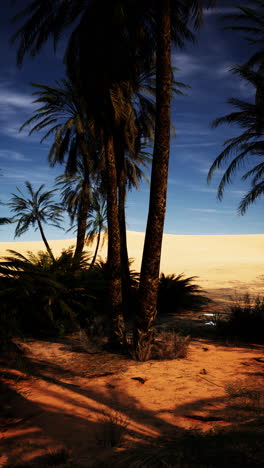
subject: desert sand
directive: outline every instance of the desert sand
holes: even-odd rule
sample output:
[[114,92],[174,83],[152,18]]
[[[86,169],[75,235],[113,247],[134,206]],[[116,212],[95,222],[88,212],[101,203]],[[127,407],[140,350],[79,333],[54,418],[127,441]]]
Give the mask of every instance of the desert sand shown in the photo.
[[[226,385],[238,382],[263,388],[264,369],[263,346],[255,344],[244,346],[228,342],[224,343],[202,338],[192,340],[187,357],[183,359],[178,359],[137,363],[126,357],[109,353],[85,344],[77,337],[76,342],[66,338],[54,341],[27,340],[19,342],[26,356],[26,362],[19,362],[15,359],[0,359],[2,410],[0,417],[0,467],[33,461],[44,455],[56,458],[56,451],[66,449],[70,459],[87,467],[95,467],[95,460],[101,459],[107,461],[114,451],[120,456],[131,443],[140,446],[153,442],[160,436],[167,438],[174,437],[185,429],[204,432],[231,428],[260,427],[256,419],[263,417],[263,406],[259,407],[256,414],[245,410],[237,414],[226,392]],[[218,236],[184,236],[164,235],[161,268],[164,273],[184,273],[189,276],[198,275],[197,282],[222,304],[231,293],[250,291],[254,293],[261,292],[263,285],[264,235]],[[139,270],[144,237],[142,233],[128,232],[129,256],[135,259],[133,269]],[[22,252],[44,250],[42,242],[20,243],[0,243],[0,254],[4,256],[9,248]],[[112,448],[109,421],[115,421],[115,427],[127,425],[122,443]],[[54,253],[58,255],[63,248],[73,245],[74,241],[70,240],[51,242]],[[106,244],[100,252],[103,259],[106,253]],[[128,462],[121,466],[130,467],[132,463]]]
[[[261,430],[258,421],[263,421],[263,407],[259,405],[253,413],[251,404],[249,409],[236,411],[226,392],[226,385],[239,382],[248,387],[263,388],[263,345],[239,347],[221,344],[199,339],[192,342],[187,357],[182,359],[137,363],[122,356],[101,352],[85,351],[66,340],[52,342],[32,340],[21,344],[31,365],[18,366],[9,360],[8,365],[0,360],[2,387],[1,395],[4,402],[0,416],[0,432],[1,440],[0,467],[15,467],[17,463],[27,463],[34,460],[38,468],[37,460],[46,455],[55,457],[60,450],[66,450],[70,459],[86,468],[95,466],[95,460],[105,460],[108,467],[107,459],[115,452],[119,456],[132,444],[137,447],[146,446],[160,437],[166,440],[174,437],[176,446],[183,430],[189,429],[198,433],[236,429],[244,431],[247,426]],[[113,424],[117,433],[125,425],[122,442],[111,448]],[[255,440],[261,440],[261,435],[255,434]],[[133,466],[124,462],[121,466]],[[150,466],[156,467],[155,461]]]
[[[161,264],[160,271],[166,274],[176,274],[183,273],[188,276],[197,276],[196,283],[208,291],[210,296],[223,299],[231,295],[243,293],[249,291],[253,294],[258,294],[263,290],[264,260],[264,235],[200,235],[195,236],[189,235],[171,235],[165,234],[163,238]],[[144,233],[128,231],[127,236],[129,257],[135,260],[131,266],[135,271],[140,271],[141,262],[144,240]],[[7,256],[7,249],[12,249],[24,254],[29,250],[35,252],[46,249],[42,241],[33,242],[0,242],[0,256]],[[56,257],[62,250],[75,245],[75,239],[49,241]],[[99,251],[99,256],[105,260],[107,249],[107,240]],[[94,244],[86,248],[92,255],[95,242]]]

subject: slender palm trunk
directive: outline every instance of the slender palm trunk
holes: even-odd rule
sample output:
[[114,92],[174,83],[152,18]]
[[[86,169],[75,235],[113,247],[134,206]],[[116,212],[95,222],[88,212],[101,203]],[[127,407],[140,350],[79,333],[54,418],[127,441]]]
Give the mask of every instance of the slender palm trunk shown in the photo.
[[120,233],[118,215],[117,192],[117,175],[113,141],[113,137],[106,133],[105,150],[107,189],[107,209],[108,231],[108,263],[109,285],[109,290],[110,308],[112,323],[112,328],[111,335],[109,339],[109,345],[113,347],[121,347],[126,345],[126,338],[122,304],[121,262],[120,247]]
[[168,169],[170,136],[170,111],[171,89],[171,0],[160,0],[157,10],[158,32],[157,55],[156,105],[156,116],[155,139],[152,168],[150,194],[149,210],[141,270],[139,293],[139,308],[134,331],[134,350],[136,359],[144,361],[150,357],[153,334],[153,324],[156,317],[156,310],[161,250],[166,204],[166,200]]
[[100,243],[101,235],[101,226],[100,226],[98,231],[97,240],[96,246],[94,254],[92,261],[90,265],[90,268],[92,268],[96,260],[99,247]]
[[38,225],[41,235],[43,241],[50,256],[53,262],[55,262],[55,258],[50,247],[46,238],[40,221],[38,219],[37,221]]
[[128,309],[129,305],[130,289],[130,274],[128,253],[127,244],[125,213],[126,188],[126,184],[124,167],[123,166],[119,172],[118,183],[118,190],[119,194],[118,203],[118,211],[120,234],[121,263],[122,289],[123,301],[124,309]]
[[78,264],[80,261],[85,242],[86,229],[87,223],[87,219],[90,203],[90,186],[89,173],[87,161],[84,156],[83,160],[84,164],[84,177],[81,196],[80,206],[78,214],[78,222],[77,233],[76,246],[74,256],[74,261]]

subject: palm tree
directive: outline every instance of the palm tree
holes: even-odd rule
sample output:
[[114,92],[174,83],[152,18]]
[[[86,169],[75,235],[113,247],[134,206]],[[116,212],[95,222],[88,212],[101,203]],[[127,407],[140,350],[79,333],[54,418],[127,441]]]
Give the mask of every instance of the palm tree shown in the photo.
[[88,245],[93,242],[95,238],[97,238],[95,250],[90,266],[91,269],[95,263],[97,256],[102,234],[103,236],[103,242],[107,232],[107,211],[106,200],[104,194],[99,190],[94,190],[92,197],[92,202],[88,217],[86,237],[86,241]]
[[[131,114],[131,104],[125,100],[126,89],[129,84],[128,77],[135,73],[140,56],[136,61],[132,60],[138,55],[129,53],[127,45],[132,38],[131,34],[124,34],[124,22],[128,23],[128,17],[123,15],[123,5],[118,1],[111,2],[101,1],[84,2],[77,0],[70,2],[66,0],[52,2],[48,0],[45,4],[40,0],[31,3],[17,15],[17,19],[23,17],[28,17],[25,23],[14,36],[12,40],[19,40],[18,55],[18,63],[22,63],[24,55],[28,52],[34,56],[50,36],[54,37],[55,44],[63,31],[75,23],[68,45],[66,60],[69,77],[79,90],[87,111],[87,119],[100,137],[104,150],[106,173],[109,253],[108,260],[110,277],[110,298],[113,320],[113,341],[125,342],[125,332],[122,317],[121,260],[120,253],[120,234],[118,218],[117,193],[117,175],[113,136],[113,129],[119,126],[120,122],[126,118],[126,133],[128,145],[133,145],[135,131],[133,119],[129,118]],[[131,4],[129,9],[133,12]],[[87,52],[89,57],[87,62]]]
[[138,360],[147,360],[150,356],[153,333],[153,324],[155,320],[157,311],[157,302],[161,249],[165,216],[170,140],[170,108],[172,84],[171,53],[171,42],[182,48],[186,40],[194,40],[193,36],[187,24],[193,22],[195,27],[199,26],[202,16],[202,2],[197,1],[175,2],[165,0],[157,3],[154,7],[147,2],[141,2],[147,13],[145,20],[147,25],[146,30],[150,28],[151,22],[155,24],[153,47],[155,47],[156,59],[156,114],[155,135],[151,179],[149,208],[140,277],[139,296],[139,302],[140,306],[137,315],[133,338],[135,355]]
[[167,0],[154,2],[149,0],[122,1],[116,0],[110,2],[105,0],[88,2],[61,0],[34,0],[16,18],[30,16],[14,36],[12,40],[20,40],[18,51],[18,63],[22,63],[24,55],[28,53],[34,56],[49,37],[53,35],[55,46],[63,31],[71,25],[76,24],[69,40],[65,59],[70,79],[76,84],[84,100],[89,106],[88,120],[92,120],[94,128],[101,135],[104,147],[106,172],[109,251],[110,291],[112,313],[116,339],[125,342],[124,325],[122,318],[121,262],[120,249],[120,232],[118,220],[117,191],[117,169],[114,149],[113,132],[125,120],[125,137],[128,144],[133,148],[137,131],[131,104],[126,98],[127,94],[126,88],[131,87],[141,70],[149,69],[153,62],[153,55],[157,57],[156,73],[157,79],[156,102],[157,106],[149,215],[142,265],[140,295],[142,300],[134,340],[138,358],[146,359],[152,334],[151,328],[156,314],[156,306],[161,246],[165,212],[169,148],[170,124],[171,71],[170,56],[171,38],[177,46],[183,46],[186,40],[193,40],[193,35],[188,27],[188,20],[194,19],[194,26],[197,26],[202,14],[202,2],[198,0],[181,0],[174,2]]
[[[261,0],[251,0],[250,6],[237,6],[237,12],[224,17],[225,19],[234,23],[234,24],[225,28],[227,29],[245,32],[247,34],[244,38],[249,44],[257,49],[251,56],[245,65],[251,68],[257,68],[258,73],[264,74],[264,15],[263,17],[264,9],[264,2]],[[264,103],[264,97],[262,88],[258,86],[256,88],[256,101],[259,101],[260,105]]]
[[[215,171],[218,168],[231,156],[236,153],[236,157],[232,160],[221,179],[218,189],[218,198],[221,200],[223,196],[225,185],[231,182],[232,176],[245,160],[257,156],[263,156],[264,152],[264,142],[263,138],[264,132],[264,117],[263,106],[256,98],[255,103],[246,102],[231,97],[228,102],[236,109],[236,111],[215,120],[212,125],[216,127],[222,124],[233,124],[238,125],[244,130],[241,134],[226,141],[224,150],[217,157],[211,167],[208,174],[207,181],[210,182]],[[264,163],[259,163],[243,175],[242,179],[245,180],[252,176],[252,187],[242,200],[238,209],[239,213],[243,215],[246,211],[249,205],[253,203],[260,196],[264,193],[264,184],[263,180],[264,168]],[[264,85],[262,73],[252,71],[248,66],[244,66],[232,70],[241,76],[246,82],[251,84],[256,88],[258,87],[263,94],[264,90]]]
[[27,231],[30,226],[36,227],[35,230],[39,229],[43,241],[52,260],[55,261],[52,251],[45,236],[42,224],[45,223],[56,227],[61,228],[60,224],[63,219],[62,215],[63,209],[60,204],[56,203],[52,200],[55,190],[43,192],[44,184],[41,185],[35,193],[30,182],[26,181],[25,184],[29,194],[29,198],[23,194],[21,190],[17,187],[19,195],[11,193],[13,196],[8,204],[10,207],[12,212],[16,213],[12,220],[17,223],[15,233],[15,237],[18,237]]
[[[97,234],[98,234],[95,252],[90,267],[92,267],[95,262],[100,242],[102,232],[107,232],[106,196],[104,193],[103,188],[97,185],[93,181],[93,185],[90,187],[89,202],[89,209],[86,216],[85,225],[85,241],[87,244],[92,243]],[[56,178],[57,183],[62,189],[61,195],[62,199],[62,204],[66,209],[70,217],[71,229],[75,226],[75,221],[79,219],[79,213],[81,209],[84,172],[82,163],[78,162],[78,173],[74,176],[67,176],[64,174]]]
[[82,179],[82,188],[79,201],[77,217],[78,218],[76,247],[74,256],[77,263],[80,259],[84,245],[86,226],[86,221],[90,203],[90,183],[91,176],[99,162],[100,156],[95,140],[85,129],[84,119],[81,99],[77,91],[69,80],[63,80],[56,82],[56,86],[51,87],[46,85],[32,83],[37,90],[32,94],[38,96],[34,103],[40,103],[41,107],[35,110],[33,115],[22,125],[20,130],[29,125],[32,126],[29,135],[34,132],[48,129],[40,141],[42,142],[51,135],[54,135],[53,143],[49,152],[49,161],[51,166],[65,163],[65,177],[73,177],[80,169],[81,163],[83,176]]
[[236,6],[238,12],[231,14],[225,15],[224,19],[234,23],[233,25],[226,27],[226,29],[234,30],[238,31],[242,31],[246,33],[245,39],[249,44],[258,48],[253,54],[248,61],[246,65],[251,66],[257,64],[264,64],[264,41],[263,37],[264,23],[264,18],[263,14],[264,10],[264,2],[261,0],[250,0],[250,6]]

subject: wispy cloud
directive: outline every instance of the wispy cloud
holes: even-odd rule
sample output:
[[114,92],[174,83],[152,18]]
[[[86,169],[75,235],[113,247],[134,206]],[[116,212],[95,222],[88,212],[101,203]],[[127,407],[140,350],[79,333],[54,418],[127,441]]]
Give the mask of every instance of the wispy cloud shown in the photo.
[[30,161],[33,159],[25,157],[22,153],[14,151],[8,150],[0,150],[0,159],[16,161]]
[[30,109],[34,106],[32,102],[32,96],[23,93],[19,93],[0,86],[0,99],[1,105],[8,105],[15,108]]
[[[202,167],[197,169],[199,173],[205,174],[207,175],[209,171],[209,167]],[[215,169],[214,174],[215,175],[223,175],[225,171],[224,169],[217,169],[219,168]]]
[[58,174],[57,171],[46,166],[40,166],[34,170],[19,169],[15,170],[12,168],[5,168],[4,177],[1,178],[1,185],[6,183],[8,184],[12,183],[16,183],[20,184],[27,180],[31,181],[34,184],[40,184],[44,183],[51,187],[55,178]]
[[204,7],[203,12],[205,16],[218,15],[222,15],[236,13],[238,12],[238,9],[233,7],[227,7],[225,8],[205,8]]
[[219,65],[219,66],[215,68],[214,72],[216,75],[217,76],[221,78],[227,75],[234,76],[231,74],[231,70],[234,68],[234,64],[230,62],[223,62],[223,63]]
[[234,210],[226,210],[216,209],[198,208],[190,208],[190,211],[195,212],[210,213],[215,214],[213,213],[222,214],[234,214]]
[[177,78],[179,74],[181,77],[186,76],[188,76],[198,72],[204,71],[204,70],[208,68],[203,64],[196,58],[192,55],[190,55],[183,53],[176,53],[176,52],[172,54],[172,64],[175,68],[176,67],[180,69],[175,71],[175,77]]
[[208,147],[215,146],[218,144],[214,142],[205,142],[203,143],[177,143],[173,146],[178,147]]

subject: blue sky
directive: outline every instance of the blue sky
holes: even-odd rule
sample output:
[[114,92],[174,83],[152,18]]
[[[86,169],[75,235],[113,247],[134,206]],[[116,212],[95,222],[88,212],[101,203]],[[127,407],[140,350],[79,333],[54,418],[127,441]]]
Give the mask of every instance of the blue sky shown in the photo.
[[[220,20],[221,14],[232,10],[236,2],[227,1],[218,3],[222,8],[206,11],[204,28],[197,34],[197,44],[189,46],[182,51],[173,50],[173,65],[181,69],[175,75],[176,79],[192,86],[187,92],[188,96],[175,97],[172,104],[172,122],[176,131],[176,138],[172,137],[171,145],[167,209],[165,232],[171,234],[191,235],[214,234],[256,234],[264,232],[264,222],[262,218],[263,200],[261,199],[243,216],[237,215],[237,208],[241,198],[250,185],[240,180],[242,174],[250,164],[235,176],[231,185],[227,186],[222,203],[217,200],[216,193],[222,170],[218,171],[209,187],[206,182],[207,172],[214,159],[221,151],[225,140],[240,133],[239,128],[222,126],[217,129],[211,129],[210,124],[213,119],[232,111],[226,101],[229,97],[235,97],[246,100],[253,100],[253,91],[228,71],[235,64],[241,64],[250,56],[251,50],[240,35],[224,30]],[[27,131],[18,132],[19,127],[30,117],[35,109],[30,82],[53,85],[54,81],[64,76],[64,68],[62,63],[63,53],[66,38],[63,39],[55,55],[51,44],[46,45],[35,59],[27,58],[21,70],[16,67],[16,45],[10,46],[9,39],[17,27],[8,21],[22,4],[16,1],[16,5],[1,6],[0,25],[1,61],[0,82],[0,165],[2,176],[0,180],[0,200],[7,203],[11,192],[16,192],[16,185],[23,189],[24,181],[29,180],[36,189],[44,182],[46,189],[52,189],[55,177],[63,172],[63,167],[49,168],[47,159],[50,142],[39,144],[40,135],[28,136]],[[145,182],[139,192],[134,191],[128,195],[127,206],[127,226],[129,230],[144,231],[148,209],[149,187]],[[74,237],[72,233],[68,233],[46,226],[46,234],[49,239],[58,239]],[[15,227],[10,225],[0,227],[0,241],[13,241]],[[24,241],[39,240],[40,234],[31,229],[18,240]],[[0,206],[1,211],[0,216],[8,216],[9,212],[8,207]],[[69,226],[65,218],[65,227]]]

